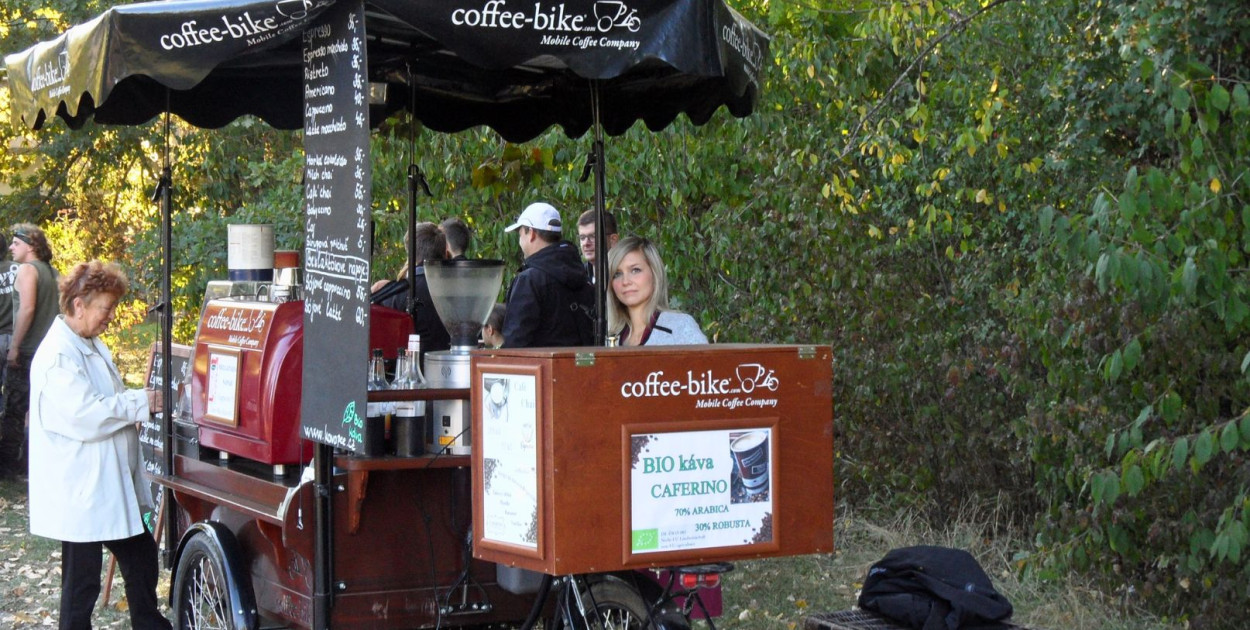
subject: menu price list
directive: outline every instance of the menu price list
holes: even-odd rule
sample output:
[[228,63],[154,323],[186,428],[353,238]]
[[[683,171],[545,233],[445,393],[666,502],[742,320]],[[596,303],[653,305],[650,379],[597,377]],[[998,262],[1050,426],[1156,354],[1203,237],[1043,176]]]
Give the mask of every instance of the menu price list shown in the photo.
[[303,35],[304,70],[305,234],[304,374],[301,415],[304,438],[353,451],[361,450],[357,421],[366,396],[365,373],[368,348],[369,309],[371,176],[363,3],[351,2],[332,6]]

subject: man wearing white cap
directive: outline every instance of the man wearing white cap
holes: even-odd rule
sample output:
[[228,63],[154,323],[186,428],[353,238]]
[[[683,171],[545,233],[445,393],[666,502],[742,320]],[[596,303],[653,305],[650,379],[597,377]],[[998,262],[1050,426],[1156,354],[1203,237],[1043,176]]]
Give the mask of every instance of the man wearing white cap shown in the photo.
[[508,288],[506,312],[503,328],[504,348],[592,345],[593,341],[594,290],[581,263],[577,247],[561,238],[562,224],[558,210],[548,203],[539,202],[528,205],[515,223],[506,228],[507,232],[517,231],[519,243],[526,260]]

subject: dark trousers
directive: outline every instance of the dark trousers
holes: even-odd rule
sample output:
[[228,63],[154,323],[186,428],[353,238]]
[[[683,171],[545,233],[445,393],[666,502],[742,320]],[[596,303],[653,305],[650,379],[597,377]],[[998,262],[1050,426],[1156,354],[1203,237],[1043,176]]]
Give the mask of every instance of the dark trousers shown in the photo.
[[5,390],[3,416],[0,422],[0,476],[26,474],[27,466],[24,455],[26,444],[26,418],[29,407],[29,372],[33,355],[23,352],[19,354],[17,367],[8,366],[5,372],[4,384]]
[[100,542],[62,542],[62,590],[60,604],[60,630],[90,630],[92,613],[101,589],[102,547],[107,547],[117,560],[123,579],[130,612],[131,626],[134,630],[171,630],[171,624],[159,611],[156,591],[158,578],[158,548],[152,535],[146,532],[126,539]]

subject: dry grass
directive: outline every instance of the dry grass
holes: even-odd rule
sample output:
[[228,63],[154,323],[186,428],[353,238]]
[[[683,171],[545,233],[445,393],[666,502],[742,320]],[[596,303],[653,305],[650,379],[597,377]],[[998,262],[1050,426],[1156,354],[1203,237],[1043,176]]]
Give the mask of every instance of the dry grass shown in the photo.
[[915,510],[887,515],[861,514],[843,507],[835,520],[835,552],[831,554],[741,562],[726,579],[724,616],[717,627],[747,630],[789,630],[802,627],[805,617],[818,613],[852,608],[869,567],[891,549],[915,545],[935,545],[965,549],[974,555],[1015,609],[1014,623],[1038,629],[1063,630],[1169,630],[1184,626],[1162,622],[1139,610],[1133,610],[1097,591],[1079,576],[1070,576],[1064,584],[1022,579],[1012,559],[1016,552],[1029,548],[1025,542],[1002,532],[1011,530],[992,508],[967,511],[945,526],[935,528],[923,521]]

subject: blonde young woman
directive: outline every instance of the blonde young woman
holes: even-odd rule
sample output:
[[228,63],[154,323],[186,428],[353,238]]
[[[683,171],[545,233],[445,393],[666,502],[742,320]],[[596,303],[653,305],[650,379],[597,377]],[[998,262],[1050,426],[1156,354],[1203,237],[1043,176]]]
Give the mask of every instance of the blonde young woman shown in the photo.
[[668,309],[668,284],[663,262],[655,245],[645,238],[630,236],[619,241],[608,253],[608,271],[610,275],[612,291],[608,294],[607,307],[608,334],[618,336],[620,346],[699,344],[708,343],[697,322],[689,315]]

